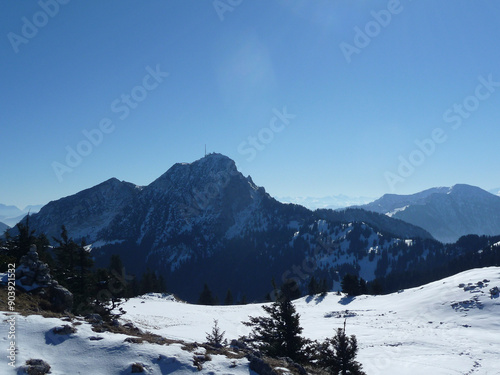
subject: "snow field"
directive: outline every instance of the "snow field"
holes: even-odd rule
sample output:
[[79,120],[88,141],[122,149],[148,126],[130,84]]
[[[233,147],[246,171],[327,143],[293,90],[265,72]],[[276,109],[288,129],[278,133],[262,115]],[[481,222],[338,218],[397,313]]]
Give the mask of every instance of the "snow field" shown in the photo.
[[[475,374],[500,375],[500,298],[491,296],[488,290],[500,284],[500,266],[467,271],[437,282],[385,296],[361,296],[353,298],[331,293],[324,297],[304,297],[294,302],[301,317],[304,337],[320,340],[332,336],[337,328],[342,327],[346,319],[347,335],[356,334],[359,347],[358,359],[367,374],[430,375]],[[126,335],[92,332],[90,324],[82,321],[75,334],[60,336],[51,333],[54,327],[70,324],[59,319],[16,315],[16,341],[17,345],[16,366],[22,366],[27,359],[40,358],[50,364],[53,375],[82,374],[130,374],[132,363],[143,363],[146,374],[206,374],[229,375],[252,374],[245,358],[236,360],[213,354],[211,360],[204,363],[200,373],[193,363],[193,355],[205,353],[201,347],[194,353],[183,350],[181,344],[161,345],[145,343],[137,344],[125,342]],[[152,294],[128,300],[123,306],[127,312],[122,318],[123,323],[132,322],[139,328],[168,338],[194,342],[204,342],[216,319],[228,340],[248,334],[250,329],[240,323],[250,316],[264,315],[261,303],[242,306],[206,306],[192,305],[176,301],[168,296]],[[1,312],[0,345],[6,349],[0,359],[0,374],[16,374],[16,370],[7,365],[9,313]],[[103,339],[91,341],[90,336]]]

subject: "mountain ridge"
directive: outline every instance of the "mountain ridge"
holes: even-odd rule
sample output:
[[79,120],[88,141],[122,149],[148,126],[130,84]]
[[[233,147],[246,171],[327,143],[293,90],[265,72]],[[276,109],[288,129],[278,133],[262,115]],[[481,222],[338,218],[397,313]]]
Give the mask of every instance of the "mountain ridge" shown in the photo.
[[356,207],[397,218],[427,230],[437,239],[445,243],[451,243],[457,241],[461,236],[470,234],[485,235],[500,235],[500,196],[496,196],[478,187],[465,184],[457,184],[450,187],[431,188],[415,194],[405,195],[387,194],[371,203]]
[[[69,236],[78,241],[83,240],[90,245],[98,266],[106,267],[111,254],[119,254],[127,268],[132,268],[138,276],[149,268],[164,275],[172,289],[192,299],[195,294],[191,286],[217,279],[224,285],[234,285],[234,289],[249,293],[248,297],[261,298],[269,289],[270,279],[294,276],[286,272],[310,257],[314,257],[318,264],[313,272],[329,280],[331,286],[346,272],[359,273],[370,280],[383,275],[392,268],[382,265],[376,273],[378,262],[388,248],[402,246],[400,251],[411,251],[404,238],[417,238],[432,241],[432,236],[424,230],[407,223],[379,214],[356,210],[339,213],[329,210],[313,212],[299,205],[280,203],[254,182],[250,176],[245,177],[237,169],[233,160],[221,154],[211,154],[191,163],[176,163],[148,186],[139,186],[113,178],[73,195],[49,203],[38,213],[30,216],[30,227],[52,239],[60,236],[62,224],[66,226]],[[252,279],[253,269],[260,269],[261,279]]]
[[[112,178],[94,186],[83,190],[73,195],[49,202],[38,214],[31,215],[31,224],[48,233],[52,236],[57,236],[61,229],[47,218],[68,215],[73,219],[65,224],[70,234],[76,238],[84,238],[89,244],[96,240],[99,235],[105,235],[106,239],[112,240],[110,231],[102,232],[102,225],[90,221],[90,228],[73,230],[73,227],[93,219],[96,214],[112,217],[110,224],[117,227],[131,224],[126,221],[121,223],[121,219],[113,220],[118,216],[132,210],[132,205],[146,205],[153,200],[156,207],[151,207],[140,213],[142,221],[150,221],[157,207],[168,207],[171,219],[179,224],[190,226],[194,225],[196,220],[213,216],[218,209],[222,209],[220,198],[223,190],[225,195],[223,198],[231,202],[230,207],[224,207],[226,216],[233,216],[244,208],[249,209],[256,204],[258,198],[265,201],[268,206],[277,206],[290,205],[279,202],[268,194],[263,187],[257,186],[250,176],[244,177],[236,168],[234,161],[222,154],[210,154],[203,158],[191,163],[176,163],[163,174],[147,186],[138,186],[132,183]],[[405,229],[410,235],[431,238],[429,234],[408,224]],[[308,212],[311,216],[313,212],[299,205],[291,204],[303,208],[302,212]],[[99,205],[104,206],[104,211],[95,212]],[[348,220],[357,220],[352,212]],[[246,190],[245,197],[237,195]],[[131,226],[139,230],[136,223]],[[368,215],[363,213],[362,217],[366,219]],[[46,218],[40,222],[40,215]],[[380,216],[386,222],[386,217]],[[125,230],[130,231],[130,226]]]
[[15,226],[26,214],[30,213],[36,213],[41,209],[43,205],[28,205],[23,210],[14,205],[10,205],[0,204],[0,222],[2,222],[10,227]]
[[4,232],[10,228],[11,227],[6,224],[2,222],[0,222],[0,234],[1,236]]
[[[299,205],[280,203],[236,168],[234,161],[221,154],[210,154],[191,163],[176,163],[148,186],[139,186],[113,178],[73,195],[49,203],[38,213],[30,216],[30,227],[52,239],[60,236],[62,224],[66,226],[69,236],[77,241],[84,240],[90,247],[97,267],[108,267],[110,256],[116,254],[120,256],[128,272],[139,276],[149,269],[163,276],[169,289],[186,300],[195,301],[200,287],[209,282],[217,295],[223,295],[230,286],[239,300],[244,294],[250,300],[259,300],[272,291],[270,281],[274,279],[281,283],[294,279],[303,293],[310,277],[325,281],[328,288],[338,290],[343,276],[349,274],[358,275],[367,281],[380,280],[388,291],[398,285],[411,284],[413,280],[421,280],[436,272],[445,273],[447,265],[454,260],[457,268],[463,268],[465,264],[489,265],[494,259],[496,248],[488,247],[493,238],[468,237],[453,246],[447,246],[435,240],[428,231],[395,217],[356,208],[311,211]],[[458,186],[451,196],[468,192]],[[396,272],[404,273],[396,280],[389,276]],[[429,197],[439,195],[424,193]]]

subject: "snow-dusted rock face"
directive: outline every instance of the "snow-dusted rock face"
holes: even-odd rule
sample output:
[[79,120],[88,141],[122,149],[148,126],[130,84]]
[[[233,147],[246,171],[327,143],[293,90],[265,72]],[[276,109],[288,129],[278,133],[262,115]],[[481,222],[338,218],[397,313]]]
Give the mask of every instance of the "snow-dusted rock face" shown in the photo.
[[238,237],[250,230],[263,231],[271,228],[280,204],[268,195],[263,188],[256,186],[250,177],[244,177],[236,168],[234,161],[220,154],[211,154],[193,163],[177,163],[164,174],[146,187],[139,187],[113,178],[94,187],[48,204],[38,213],[30,216],[30,226],[50,238],[60,236],[61,226],[65,225],[70,236],[76,240],[83,239],[95,249],[117,244],[142,250],[143,259],[176,269],[181,264],[194,257],[208,257],[222,247],[225,240]]
[[486,235],[500,235],[500,196],[496,196],[477,187],[461,184],[448,188],[444,187],[431,189],[412,195],[402,195],[388,194],[369,204],[361,206],[361,208],[397,218],[425,229],[437,239],[445,243],[451,243],[457,241],[461,236],[469,234]]
[[123,214],[123,209],[135,199],[139,190],[135,185],[112,178],[92,188],[84,190],[74,195],[50,202],[41,209],[39,213],[30,216],[30,225],[40,233],[45,233],[50,240],[54,237],[59,238],[61,233],[61,226],[65,225],[71,237],[75,239],[84,239],[89,243],[100,239],[101,232],[108,227],[114,218]]

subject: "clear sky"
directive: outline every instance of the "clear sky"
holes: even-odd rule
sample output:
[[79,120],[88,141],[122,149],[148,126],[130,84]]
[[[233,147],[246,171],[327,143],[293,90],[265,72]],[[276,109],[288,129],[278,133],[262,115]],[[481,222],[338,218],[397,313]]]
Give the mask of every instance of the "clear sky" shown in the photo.
[[378,196],[390,192],[407,195],[431,187],[466,183],[489,189],[500,186],[499,162],[500,128],[500,1],[392,0],[388,1],[360,0],[83,0],[5,1],[0,16],[0,138],[1,162],[0,203],[20,206],[43,203],[72,194],[113,177],[146,186],[177,162],[191,162],[203,156],[205,143],[209,152],[221,152],[235,160],[239,169],[274,196],[323,196],[336,194]]

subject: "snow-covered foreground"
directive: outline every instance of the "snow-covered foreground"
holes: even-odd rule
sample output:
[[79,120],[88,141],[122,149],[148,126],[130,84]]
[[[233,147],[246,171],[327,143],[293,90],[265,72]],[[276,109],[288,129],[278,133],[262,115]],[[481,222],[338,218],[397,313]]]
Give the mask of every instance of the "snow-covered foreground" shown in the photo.
[[[306,337],[321,340],[329,336],[347,319],[347,334],[356,334],[360,348],[358,358],[367,374],[429,375],[448,374],[500,374],[500,297],[493,298],[488,291],[495,286],[500,287],[500,267],[491,267],[467,271],[449,278],[420,287],[385,296],[361,296],[353,299],[331,293],[324,298],[303,298],[295,301]],[[77,326],[78,331],[70,336],[56,337],[50,332],[52,328],[66,323],[58,319],[47,319],[36,316],[18,317],[16,329],[18,351],[17,366],[22,365],[29,358],[42,358],[51,365],[53,374],[130,374],[132,362],[144,363],[148,374],[182,374],[199,373],[193,365],[193,353],[182,350],[180,345],[137,344],[124,342],[125,335],[92,332],[88,323]],[[251,316],[263,315],[262,305],[211,307],[186,304],[158,295],[148,295],[130,300],[123,306],[127,312],[121,319],[125,322],[132,322],[141,329],[173,339],[202,342],[213,325],[213,320],[217,319],[227,338],[231,339],[248,333],[248,328],[240,324]],[[205,363],[201,374],[251,374],[246,358],[234,361],[221,356],[212,356],[212,360]],[[6,314],[2,312],[2,345],[8,350]],[[2,374],[16,373],[7,366],[8,359],[3,354],[0,365]],[[88,339],[92,336],[103,337],[98,341]]]

